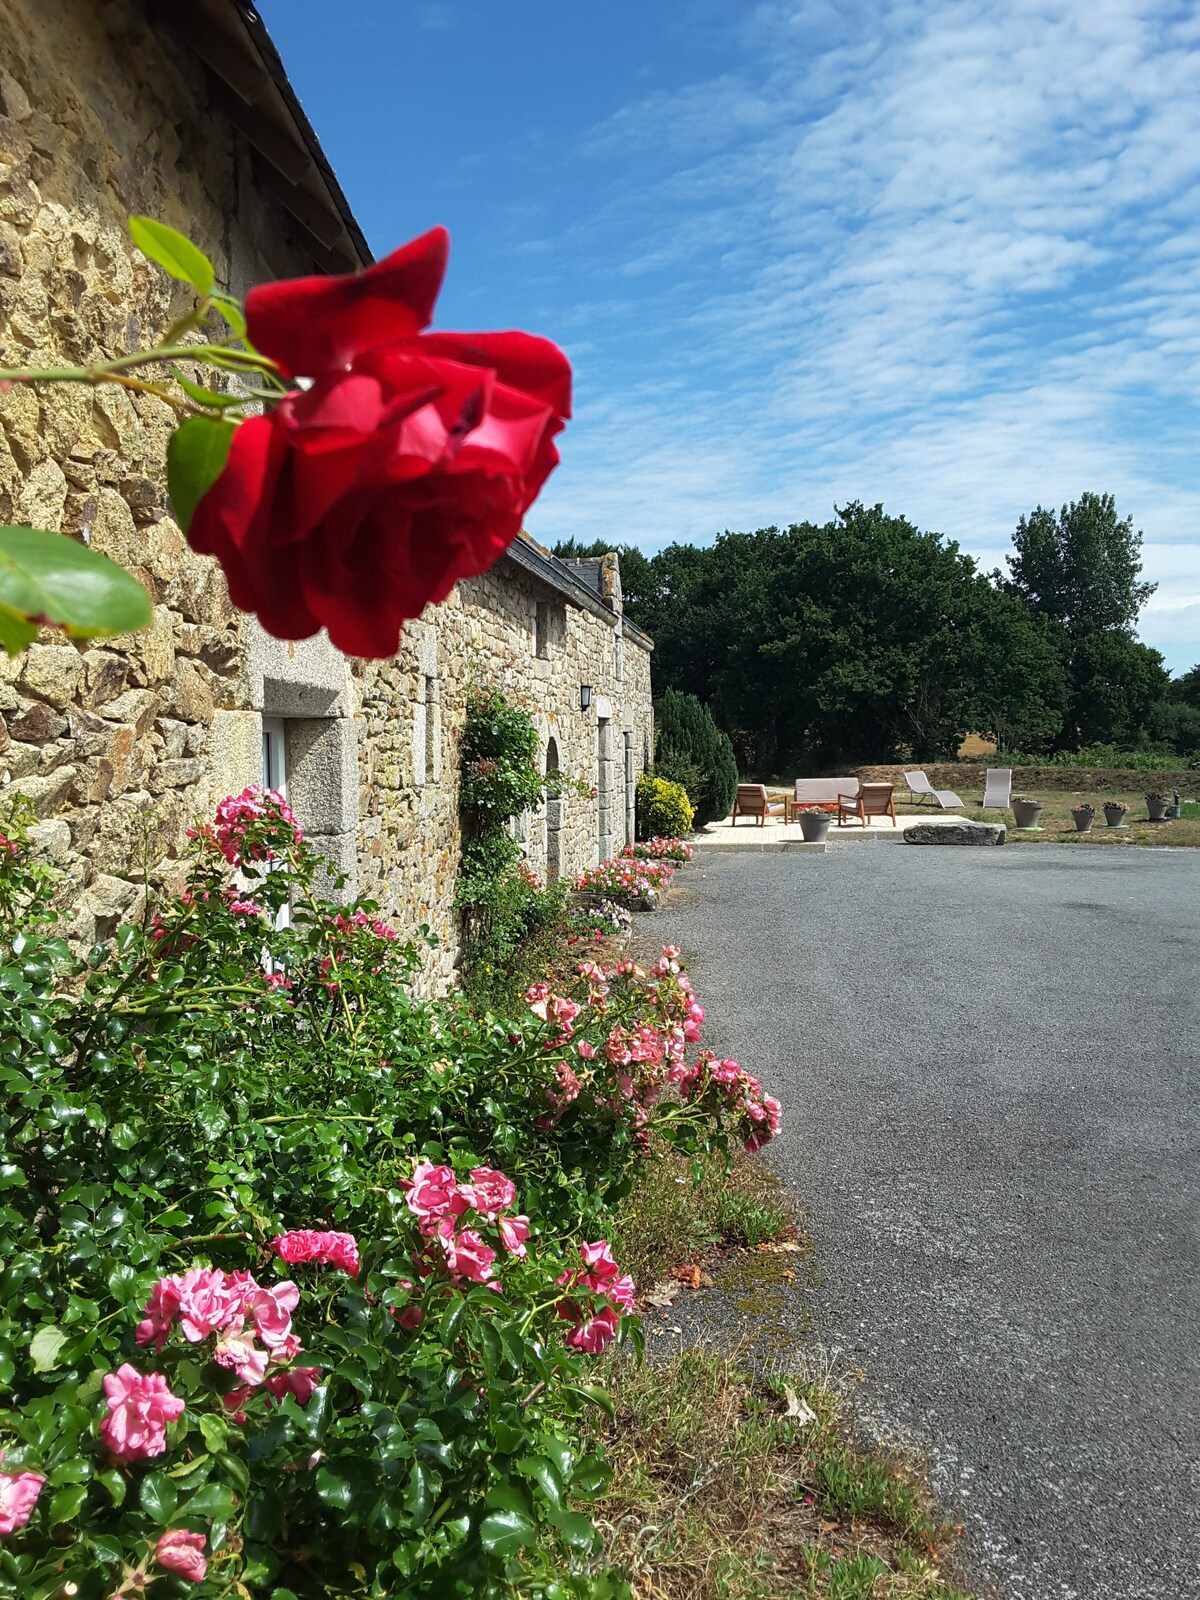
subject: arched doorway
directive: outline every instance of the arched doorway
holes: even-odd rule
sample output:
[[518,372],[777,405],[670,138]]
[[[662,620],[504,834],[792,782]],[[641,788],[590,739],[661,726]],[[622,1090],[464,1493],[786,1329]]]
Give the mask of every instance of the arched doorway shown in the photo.
[[[557,794],[548,794],[546,804],[545,815],[546,837],[546,864],[547,882],[559,878],[561,867],[561,842],[563,799]],[[551,737],[547,742],[545,768],[547,775],[560,770],[559,752],[555,738]]]

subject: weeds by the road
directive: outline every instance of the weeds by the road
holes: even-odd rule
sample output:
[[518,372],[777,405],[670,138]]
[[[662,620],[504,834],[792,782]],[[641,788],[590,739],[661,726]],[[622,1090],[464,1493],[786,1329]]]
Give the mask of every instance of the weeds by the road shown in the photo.
[[[775,1175],[759,1160],[739,1159],[729,1175],[717,1159],[700,1163],[698,1183],[690,1162],[661,1151],[642,1166],[635,1188],[619,1210],[621,1252],[646,1286],[680,1272],[682,1263],[708,1262],[723,1293],[754,1335],[739,1349],[696,1348],[640,1366],[616,1353],[608,1361],[616,1409],[608,1440],[615,1478],[597,1510],[608,1558],[626,1566],[637,1600],[970,1600],[941,1575],[939,1563],[956,1532],[940,1522],[918,1472],[907,1460],[855,1438],[846,1394],[850,1381],[822,1367],[800,1373],[792,1283],[797,1252],[797,1222]],[[763,1364],[790,1376],[765,1376]]]
[[638,1367],[619,1357],[610,1362],[616,1409],[609,1445],[615,1471],[612,1485],[596,1509],[609,1556],[627,1568],[638,1600],[855,1600],[967,1600],[938,1569],[942,1551],[955,1535],[938,1520],[909,1463],[853,1443],[842,1390],[829,1374],[753,1378],[735,1355],[690,1349],[661,1365]]

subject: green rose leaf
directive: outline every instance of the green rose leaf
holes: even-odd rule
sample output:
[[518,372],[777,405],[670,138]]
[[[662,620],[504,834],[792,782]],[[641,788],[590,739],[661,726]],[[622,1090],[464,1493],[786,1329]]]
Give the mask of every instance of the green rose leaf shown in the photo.
[[516,1469],[538,1485],[546,1499],[556,1508],[561,1506],[562,1484],[557,1470],[551,1461],[545,1456],[523,1458],[516,1463]]
[[132,216],[129,221],[130,232],[135,244],[143,253],[176,279],[191,284],[202,297],[207,297],[214,287],[215,275],[212,263],[189,239],[167,225],[145,216]]
[[150,625],[151,607],[143,586],[108,557],[64,535],[26,527],[0,526],[0,642],[11,656],[31,642],[40,623],[62,626],[72,636],[82,638],[135,631]]
[[515,1511],[501,1511],[491,1514],[482,1521],[479,1531],[481,1543],[488,1552],[504,1558],[515,1554],[524,1546],[532,1542],[535,1536],[534,1526],[530,1519]]
[[172,376],[188,396],[199,404],[212,407],[222,408],[246,404],[246,397],[238,394],[220,393],[195,382],[186,377],[178,368],[172,367]]
[[198,503],[220,475],[226,465],[236,425],[216,418],[199,417],[186,420],[172,433],[167,452],[168,487],[173,507],[181,528],[186,532]]
[[50,1502],[48,1516],[51,1525],[69,1522],[75,1517],[87,1496],[89,1486],[85,1483],[69,1485],[58,1490]]
[[597,1542],[596,1530],[588,1517],[580,1513],[567,1511],[559,1514],[552,1514],[551,1519],[554,1525],[563,1536],[568,1545],[577,1550],[586,1551],[593,1549]]
[[140,1501],[143,1510],[159,1525],[166,1524],[176,1511],[178,1498],[175,1486],[164,1472],[155,1472],[147,1476],[141,1484]]
[[69,1337],[58,1325],[48,1324],[38,1329],[31,1338],[29,1351],[35,1372],[42,1373],[52,1371],[58,1364],[60,1354]]
[[341,1510],[349,1510],[353,1497],[352,1486],[349,1481],[338,1476],[325,1467],[321,1467],[317,1473],[316,1482],[317,1494],[324,1503]]

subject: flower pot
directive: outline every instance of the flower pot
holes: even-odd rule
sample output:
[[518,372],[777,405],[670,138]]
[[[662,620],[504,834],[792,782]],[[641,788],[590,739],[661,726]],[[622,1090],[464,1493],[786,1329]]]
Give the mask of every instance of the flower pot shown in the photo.
[[803,839],[807,842],[825,842],[830,828],[831,818],[828,814],[819,814],[802,812],[798,815]]
[[1105,805],[1104,810],[1106,825],[1111,828],[1123,826],[1127,808]]
[[1040,822],[1040,818],[1043,808],[1040,802],[1015,799],[1011,802],[1017,828],[1037,828]]
[[1169,802],[1164,797],[1147,795],[1146,802],[1149,821],[1154,822],[1161,821],[1166,819]]
[[1094,812],[1073,811],[1072,814],[1076,829],[1078,833],[1085,833],[1091,829],[1094,818]]

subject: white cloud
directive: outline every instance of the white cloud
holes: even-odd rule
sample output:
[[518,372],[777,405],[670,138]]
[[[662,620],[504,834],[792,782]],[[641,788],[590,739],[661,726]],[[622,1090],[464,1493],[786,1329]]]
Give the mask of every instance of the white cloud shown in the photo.
[[580,414],[564,442],[565,463],[530,521],[535,530],[658,544],[828,512],[835,499],[878,500],[979,550],[1002,547],[1021,511],[1107,488],[1147,533],[1146,574],[1162,584],[1142,631],[1181,666],[1200,653],[1195,599],[1200,581],[1200,27],[1191,9],[1169,0],[914,0],[833,7],[818,0],[774,0],[747,13],[720,76],[632,104],[586,137],[579,158],[620,172],[607,203],[571,245],[600,264],[580,290]]

